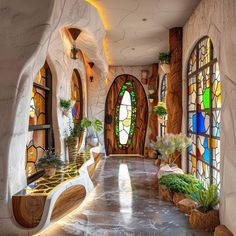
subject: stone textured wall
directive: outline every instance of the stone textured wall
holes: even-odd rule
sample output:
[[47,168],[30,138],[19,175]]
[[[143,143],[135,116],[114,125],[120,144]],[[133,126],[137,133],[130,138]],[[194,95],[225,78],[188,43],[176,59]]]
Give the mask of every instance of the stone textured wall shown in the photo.
[[[225,225],[236,235],[236,210],[235,206],[236,196],[236,160],[235,156],[236,150],[236,108],[235,104],[236,98],[236,65],[235,67],[236,58],[236,4],[235,0],[202,0],[191,17],[190,17],[184,27],[183,40],[183,95],[184,101],[183,106],[185,110],[183,124],[184,130],[182,131],[186,132],[186,88],[186,80],[187,62],[190,55],[191,51],[198,40],[207,35],[211,38],[219,64],[222,84],[222,97],[221,132],[221,194],[220,213],[221,223]],[[186,159],[183,159],[184,163],[186,167]]]
[[13,223],[13,218],[11,208],[11,196],[26,186],[25,163],[25,151],[28,129],[28,117],[33,81],[40,68],[42,67],[46,59],[52,72],[53,88],[53,124],[55,135],[56,148],[62,153],[62,158],[66,158],[64,146],[64,131],[67,126],[68,119],[63,117],[59,105],[60,98],[70,98],[70,81],[74,67],[80,72],[84,89],[85,108],[87,105],[86,99],[87,95],[85,66],[81,60],[73,60],[69,58],[68,53],[71,47],[66,40],[64,32],[64,27],[79,27],[83,32],[79,38],[78,45],[91,61],[95,63],[101,74],[106,74],[108,69],[104,54],[102,47],[102,42],[105,32],[100,18],[95,8],[83,0],[45,0],[39,1],[25,0],[24,2],[16,0],[2,0],[1,7],[0,15],[1,19],[0,28],[1,35],[0,40],[0,112],[1,116],[0,131],[0,235],[14,235],[21,231]]

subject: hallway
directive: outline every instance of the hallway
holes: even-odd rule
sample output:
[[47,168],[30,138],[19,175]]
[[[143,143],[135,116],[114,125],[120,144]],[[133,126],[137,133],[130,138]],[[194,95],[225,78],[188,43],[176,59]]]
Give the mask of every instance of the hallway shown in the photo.
[[153,165],[153,160],[147,160],[132,158],[125,160],[112,158],[101,161],[97,169],[94,179],[96,181],[94,189],[80,207],[50,227],[38,236],[86,235],[108,235],[106,236],[115,235],[132,235],[137,235],[180,236],[205,236],[214,234],[192,230],[187,221],[187,217],[183,214],[169,202],[165,202],[159,199],[158,194],[158,189],[156,174],[156,166]]

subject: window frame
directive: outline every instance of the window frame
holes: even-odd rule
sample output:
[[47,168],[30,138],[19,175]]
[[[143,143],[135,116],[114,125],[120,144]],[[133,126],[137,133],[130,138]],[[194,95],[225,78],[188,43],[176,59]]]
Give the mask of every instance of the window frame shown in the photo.
[[[191,174],[190,165],[190,159],[194,156],[196,163],[196,172],[195,174],[197,178],[199,177],[198,168],[198,161],[202,162],[209,167],[209,180],[208,184],[213,184],[214,177],[213,174],[213,170],[217,171],[220,175],[220,169],[217,169],[213,164],[213,148],[209,146],[210,156],[210,160],[208,164],[205,160],[200,160],[197,155],[198,143],[198,136],[207,137],[210,143],[212,139],[220,140],[220,136],[213,136],[213,116],[214,118],[213,111],[221,111],[221,107],[217,107],[213,108],[212,103],[213,99],[212,98],[213,91],[214,67],[218,62],[214,52],[214,48],[211,39],[207,36],[202,38],[195,44],[193,49],[190,54],[187,64],[187,78],[186,83],[187,105],[187,125],[186,129],[188,134],[195,135],[196,152],[195,155],[191,153],[187,150],[186,152],[187,156],[187,172]],[[198,84],[202,82],[198,82],[198,75],[209,68],[210,92],[210,98],[209,102],[210,104],[209,109],[198,109],[197,104],[198,106],[199,97]],[[200,67],[200,60],[199,56],[200,48],[200,43],[209,38],[210,46],[210,56],[209,54],[210,61]],[[209,134],[198,132],[198,120],[197,113],[199,112],[209,112]],[[189,97],[190,99],[189,90],[189,79],[195,76],[196,78],[196,91],[195,110],[189,110]],[[191,131],[189,127],[190,127],[190,121],[189,123],[190,114],[196,114],[196,132]],[[189,73],[189,69],[191,65],[191,57],[196,49],[196,68],[193,72]],[[207,185],[207,178],[204,180]],[[220,184],[220,177],[219,179]]]

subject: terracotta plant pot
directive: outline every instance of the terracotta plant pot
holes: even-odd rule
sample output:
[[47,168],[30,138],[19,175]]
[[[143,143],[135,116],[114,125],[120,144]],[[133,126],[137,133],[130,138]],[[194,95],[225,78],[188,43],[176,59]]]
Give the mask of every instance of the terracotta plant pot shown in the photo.
[[189,218],[189,221],[192,227],[196,229],[207,231],[214,231],[216,227],[220,224],[219,215],[219,211],[214,209],[209,211],[205,213],[202,212],[197,209],[193,209]]
[[161,64],[161,67],[164,73],[166,74],[170,73],[170,64],[166,64],[165,63]]
[[79,154],[79,137],[74,137],[72,138],[73,137],[69,138],[66,141],[66,146],[68,147],[69,155],[69,160],[73,162],[74,161],[75,161]]
[[186,198],[185,194],[176,192],[174,192],[173,197],[173,202],[176,206],[177,204],[177,203]]
[[162,199],[166,201],[171,201],[172,203],[173,199],[173,192],[164,185],[159,185],[159,192]]
[[54,167],[50,167],[46,166],[44,167],[43,167],[45,172],[44,176],[46,177],[50,177],[55,175],[56,171],[56,168]]

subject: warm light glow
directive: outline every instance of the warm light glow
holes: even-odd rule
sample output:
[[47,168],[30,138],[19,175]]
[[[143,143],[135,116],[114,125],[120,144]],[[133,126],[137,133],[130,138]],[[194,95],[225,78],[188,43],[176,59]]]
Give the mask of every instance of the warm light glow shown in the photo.
[[[101,18],[103,24],[106,31],[110,29],[110,25],[105,15],[104,11],[100,5],[99,6],[99,2],[92,0],[87,0],[88,4],[89,3],[94,7],[95,7],[98,12],[98,13]],[[109,55],[108,45],[107,40],[105,37],[103,40],[103,47],[106,59],[109,65],[113,64],[112,63],[111,59]]]
[[123,163],[121,163],[119,167],[118,179],[119,189],[119,196],[120,208],[120,212],[123,213],[122,216],[123,217],[125,222],[129,222],[131,220],[132,216],[132,190],[131,181],[129,173],[127,164]]

